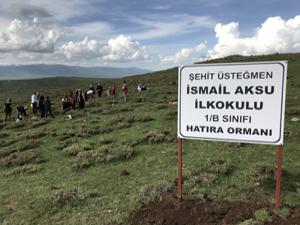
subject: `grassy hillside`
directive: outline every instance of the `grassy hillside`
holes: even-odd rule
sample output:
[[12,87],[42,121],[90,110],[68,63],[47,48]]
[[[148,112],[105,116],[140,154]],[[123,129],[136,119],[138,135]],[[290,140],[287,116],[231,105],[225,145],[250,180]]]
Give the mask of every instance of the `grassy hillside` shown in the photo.
[[[102,81],[104,88],[116,81],[118,91],[116,97],[103,97],[93,99],[89,107],[83,110],[72,110],[67,113],[73,116],[73,120],[65,120],[65,114],[59,114],[58,102],[62,94],[76,88],[86,89],[90,83],[95,83],[96,79],[66,78],[55,78],[21,81],[0,81],[0,99],[3,104],[7,97],[11,97],[14,104],[29,104],[31,93],[36,90],[45,95],[50,95],[54,104],[55,119],[31,119],[31,114],[25,123],[0,123],[0,224],[73,224],[127,224],[126,220],[130,211],[159,199],[160,194],[165,191],[176,191],[177,159],[176,131],[177,127],[177,105],[170,106],[166,103],[170,100],[177,100],[177,85],[173,85],[173,81],[177,82],[177,68],[163,71],[128,78],[129,90],[129,101],[124,103],[120,91],[122,80]],[[274,202],[275,183],[274,176],[276,168],[276,147],[264,145],[238,144],[221,142],[191,141],[184,140],[183,164],[184,180],[184,193],[192,198],[203,199],[208,197],[212,199],[243,200],[256,199]],[[288,60],[288,72],[285,137],[282,189],[282,201],[287,208],[300,207],[300,121],[293,123],[292,118],[300,118],[300,54],[290,54],[282,55],[248,57],[232,56],[210,62],[224,62]],[[148,92],[140,93],[134,92],[138,82],[142,82],[151,88]]]

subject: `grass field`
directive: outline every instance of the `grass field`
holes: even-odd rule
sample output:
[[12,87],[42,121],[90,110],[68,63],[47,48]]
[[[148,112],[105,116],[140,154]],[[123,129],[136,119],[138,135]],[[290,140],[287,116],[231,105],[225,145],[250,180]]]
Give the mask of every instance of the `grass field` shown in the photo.
[[[87,88],[89,83],[96,83],[96,79],[66,78],[55,78],[18,81],[0,81],[0,101],[4,103],[7,97],[11,97],[15,108],[17,104],[29,105],[31,93],[36,90],[42,94],[51,96],[56,119],[27,119],[25,123],[0,123],[0,223],[17,225],[54,224],[127,224],[126,220],[130,211],[148,203],[159,199],[160,194],[165,191],[176,191],[177,159],[176,133],[177,127],[177,105],[167,105],[168,100],[177,100],[177,85],[173,85],[173,81],[177,82],[177,68],[140,76],[126,78],[129,85],[129,101],[124,103],[120,91],[114,96],[95,98],[88,107],[83,110],[76,109],[63,114],[59,112],[59,100],[63,93],[78,88]],[[184,181],[184,193],[198,200],[206,196],[213,199],[239,200],[262,199],[274,202],[275,191],[276,153],[276,146],[184,140],[183,165]],[[226,62],[288,60],[288,81],[287,86],[285,136],[282,185],[282,201],[285,207],[300,207],[300,121],[293,122],[292,118],[300,118],[300,54],[291,54],[247,57],[233,56],[210,62]],[[140,81],[150,87],[149,92],[137,93],[135,88]],[[114,81],[120,90],[122,80],[102,80],[104,89]],[[65,120],[65,114],[72,114],[73,120]]]

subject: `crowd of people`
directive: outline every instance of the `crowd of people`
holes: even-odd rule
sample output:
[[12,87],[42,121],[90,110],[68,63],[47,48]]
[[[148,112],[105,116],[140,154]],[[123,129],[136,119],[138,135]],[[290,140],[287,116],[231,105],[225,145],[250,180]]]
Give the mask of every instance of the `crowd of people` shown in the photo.
[[[82,109],[89,105],[92,98],[102,96],[103,88],[100,82],[98,82],[95,87],[90,83],[88,90],[85,92],[80,89],[72,91],[68,94],[64,94],[60,102],[61,112],[65,112],[71,109],[77,108]],[[49,96],[40,95],[38,92],[34,92],[31,96],[31,102],[32,114],[35,116],[39,116],[42,118],[47,118],[49,117],[54,118],[52,111],[52,104]],[[11,120],[13,108],[12,105],[13,105],[12,101],[9,97],[4,105],[4,110],[5,116],[4,121],[8,121]],[[17,114],[16,121],[24,120],[27,115],[27,107],[22,105],[17,105],[16,110]],[[122,97],[126,103],[128,99],[128,86],[126,80],[124,80],[121,87]],[[117,87],[115,83],[112,83],[112,85],[107,87],[106,92],[107,96],[116,96]],[[147,89],[143,84],[139,83],[137,89],[138,93]]]

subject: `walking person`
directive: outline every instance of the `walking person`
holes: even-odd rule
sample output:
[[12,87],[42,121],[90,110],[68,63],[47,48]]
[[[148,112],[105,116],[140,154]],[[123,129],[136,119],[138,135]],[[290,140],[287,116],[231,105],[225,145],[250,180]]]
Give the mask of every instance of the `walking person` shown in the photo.
[[35,115],[37,112],[38,99],[37,94],[38,93],[34,92],[31,97],[31,101],[32,109],[33,114]]
[[51,102],[49,96],[47,96],[43,103],[44,108],[45,112],[45,116],[47,119],[48,115],[49,114],[53,119],[54,117],[54,116],[51,109]]
[[69,100],[73,110],[74,108],[75,110],[76,103],[76,99],[73,93],[73,91],[70,91],[70,93]]
[[39,98],[38,102],[38,106],[41,118],[44,118],[45,116],[44,101],[45,99],[43,95],[42,94]]
[[85,106],[85,99],[84,94],[80,89],[78,97],[79,108],[83,109]]
[[98,94],[98,97],[101,97],[103,89],[101,83],[97,83],[96,89]]
[[4,105],[4,109],[5,115],[4,121],[9,121],[11,119],[12,109],[12,105],[11,100],[9,97]]
[[122,91],[124,99],[124,101],[127,101],[127,98],[128,88],[126,80],[124,80],[123,83],[122,87]]
[[112,96],[113,95],[115,95],[116,91],[116,85],[117,84],[113,83],[111,89]]
[[107,89],[106,94],[107,92],[107,96],[110,96],[111,94],[111,89],[110,85]]

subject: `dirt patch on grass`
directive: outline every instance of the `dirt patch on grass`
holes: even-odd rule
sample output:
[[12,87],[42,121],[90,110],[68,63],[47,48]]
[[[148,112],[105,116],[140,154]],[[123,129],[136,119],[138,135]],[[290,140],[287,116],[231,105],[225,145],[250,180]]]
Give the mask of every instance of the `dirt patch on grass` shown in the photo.
[[234,202],[223,200],[205,201],[197,199],[192,199],[186,196],[180,201],[173,194],[166,192],[161,195],[160,199],[154,203],[150,201],[149,205],[144,205],[140,208],[130,213],[128,219],[128,223],[132,225],[217,225],[259,225],[263,224],[268,225],[296,225],[300,224],[300,208],[287,208],[275,209],[272,203],[260,201],[234,201]]
[[276,219],[273,219],[272,222],[264,223],[267,225],[296,225],[300,224],[300,208],[296,208],[298,209],[292,209],[291,212],[290,216],[288,218],[276,217]]
[[216,201],[204,202],[197,200],[193,200],[185,199],[180,201],[170,193],[165,193],[159,202],[155,203],[132,212],[129,217],[129,223],[133,225],[146,225],[150,224],[163,225],[202,225],[231,224],[237,224],[253,217],[254,213],[259,209],[268,205],[267,203],[245,202],[240,201],[232,202],[222,200]]

